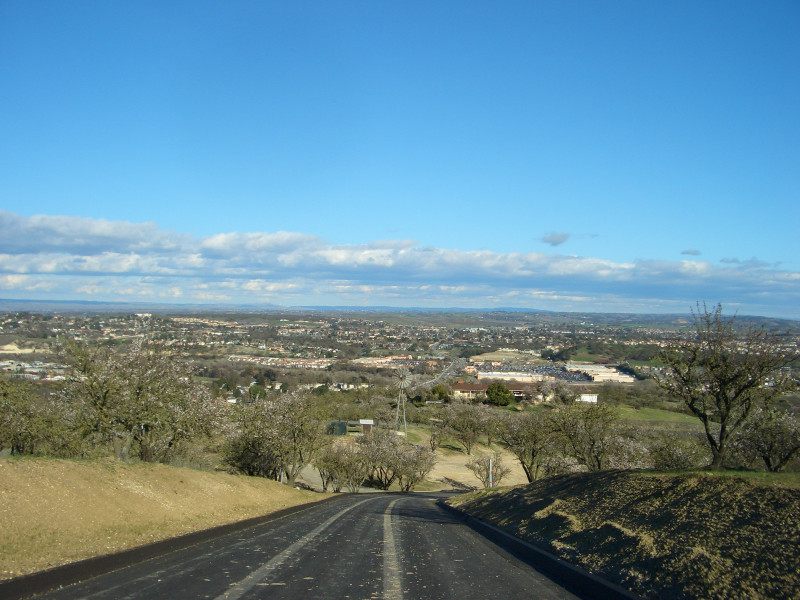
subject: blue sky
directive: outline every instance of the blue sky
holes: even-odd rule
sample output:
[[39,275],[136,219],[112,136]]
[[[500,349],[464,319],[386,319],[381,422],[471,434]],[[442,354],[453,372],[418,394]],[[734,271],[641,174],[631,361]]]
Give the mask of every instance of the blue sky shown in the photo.
[[698,301],[723,302],[726,311],[800,319],[800,8],[798,2],[152,2],[0,0],[0,298],[244,304],[457,307],[518,307],[573,311],[686,312]]

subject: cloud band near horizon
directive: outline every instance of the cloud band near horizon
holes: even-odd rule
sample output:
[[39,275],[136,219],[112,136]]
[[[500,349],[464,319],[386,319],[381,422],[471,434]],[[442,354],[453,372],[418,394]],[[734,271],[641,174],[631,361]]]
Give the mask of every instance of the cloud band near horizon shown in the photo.
[[499,253],[486,250],[470,251],[423,246],[409,240],[381,240],[359,245],[332,244],[319,237],[296,232],[224,233],[203,237],[165,231],[153,223],[132,223],[63,216],[24,216],[0,210],[0,296],[22,299],[79,300],[242,304],[390,306],[487,308],[512,307],[570,311],[624,312],[684,312],[698,300],[718,301],[741,313],[800,318],[800,273],[783,270],[756,260],[740,261],[729,258],[719,264],[691,259],[672,261],[651,259],[620,263],[600,258],[541,253]]

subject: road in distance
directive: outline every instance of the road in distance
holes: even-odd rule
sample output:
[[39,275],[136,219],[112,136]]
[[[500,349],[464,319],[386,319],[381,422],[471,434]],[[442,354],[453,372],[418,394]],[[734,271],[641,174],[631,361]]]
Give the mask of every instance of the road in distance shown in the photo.
[[435,504],[437,494],[375,494],[346,495],[285,517],[117,570],[38,597],[54,600],[132,600],[171,599],[250,600],[258,598],[296,600],[317,599],[462,600],[493,598],[550,600],[578,598],[489,541]]

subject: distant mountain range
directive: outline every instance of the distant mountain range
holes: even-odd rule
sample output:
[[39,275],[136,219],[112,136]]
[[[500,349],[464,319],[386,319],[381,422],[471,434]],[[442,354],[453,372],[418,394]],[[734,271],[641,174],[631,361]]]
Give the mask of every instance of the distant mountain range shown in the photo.
[[[469,308],[456,307],[442,308],[375,306],[298,306],[290,307],[271,304],[250,305],[145,303],[4,299],[0,298],[0,312],[82,313],[87,314],[119,313],[196,314],[280,312],[291,313],[311,312],[316,313],[426,315],[431,316],[452,314],[490,317],[493,325],[511,324],[516,316],[522,325],[540,322],[575,324],[587,322],[599,325],[660,327],[681,328],[691,325],[691,316],[687,314],[593,313],[560,312],[520,307]],[[740,322],[762,324],[770,329],[783,330],[800,333],[800,320],[741,315],[736,316]]]

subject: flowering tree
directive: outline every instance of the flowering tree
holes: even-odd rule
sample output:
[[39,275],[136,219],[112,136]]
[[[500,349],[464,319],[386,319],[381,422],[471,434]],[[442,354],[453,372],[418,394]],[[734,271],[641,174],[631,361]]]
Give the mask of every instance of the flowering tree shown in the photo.
[[479,436],[483,432],[487,412],[484,406],[463,402],[451,402],[442,412],[444,426],[448,434],[462,445],[466,454],[471,456],[471,451]]
[[558,409],[552,416],[553,428],[561,442],[565,454],[584,466],[590,471],[598,471],[608,468],[608,462],[616,448],[617,440],[616,424],[619,418],[618,414],[609,406],[602,404],[591,404],[578,403]]
[[402,492],[410,491],[425,478],[433,467],[435,462],[435,456],[433,451],[426,447],[414,445],[393,431],[385,429],[374,429],[369,433],[358,438],[358,444],[366,459],[369,468],[371,480],[381,489],[387,490],[396,480]]
[[497,485],[512,470],[505,465],[500,454],[495,451],[492,455],[486,454],[471,459],[465,466],[481,481],[484,488],[488,488],[492,484]]
[[412,444],[405,441],[398,446],[397,474],[399,485],[401,492],[408,492],[412,491],[414,487],[425,479],[435,465],[435,453],[426,447]]
[[773,409],[759,409],[744,426],[736,442],[738,449],[747,456],[755,457],[763,461],[768,471],[777,472],[784,468],[791,459],[800,453],[800,419],[790,413]]
[[314,460],[314,464],[318,471],[322,480],[324,492],[330,486],[335,493],[345,489],[350,492],[358,492],[362,484],[369,474],[370,466],[364,453],[360,447],[344,438],[339,438],[332,443],[322,447]]
[[259,475],[277,479],[285,479],[291,486],[302,469],[310,463],[322,443],[323,425],[312,395],[286,394],[238,406],[234,420],[235,433],[231,436],[225,451],[225,461],[246,474]]
[[387,491],[398,475],[398,451],[401,441],[399,436],[392,430],[377,428],[373,428],[371,432],[360,437],[357,442],[366,459],[370,473],[369,478],[380,488]]
[[0,376],[0,449],[8,448],[12,455],[35,454],[43,455],[72,456],[76,451],[76,437],[73,431],[74,423],[74,415],[68,406],[51,396],[42,393],[27,381],[4,376]]
[[66,401],[77,406],[82,432],[87,440],[111,445],[119,458],[124,459],[134,456],[145,461],[164,461],[172,456],[183,442],[211,432],[219,422],[220,410],[204,386],[197,385],[192,379],[190,367],[173,354],[165,352],[162,348],[137,340],[125,351],[73,342],[67,342],[67,359],[72,367],[72,375],[64,391]]
[[515,414],[510,414],[502,420],[499,429],[499,437],[502,443],[517,459],[522,467],[529,482],[533,482],[539,478],[544,457],[552,452],[554,444],[553,424],[547,413],[538,411]]

